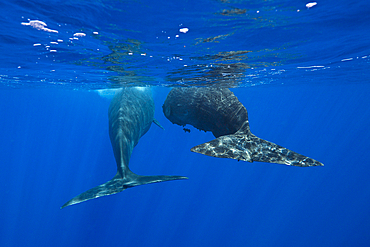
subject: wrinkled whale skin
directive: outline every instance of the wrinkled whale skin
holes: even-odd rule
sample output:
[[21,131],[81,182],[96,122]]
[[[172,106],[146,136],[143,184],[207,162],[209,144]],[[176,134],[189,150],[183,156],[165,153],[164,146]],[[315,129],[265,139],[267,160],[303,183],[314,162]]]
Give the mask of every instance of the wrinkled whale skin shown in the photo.
[[239,101],[235,95],[228,88],[219,88],[215,89],[211,88],[175,88],[170,91],[163,106],[165,116],[173,123],[182,126],[189,124],[200,130],[211,131],[215,137],[234,133],[239,130],[246,120],[248,122],[248,117],[246,109]]
[[108,112],[109,120],[109,134],[117,166],[117,173],[111,180],[103,184],[93,188],[77,196],[70,200],[61,207],[62,208],[85,201],[103,196],[114,194],[122,191],[128,188],[140,185],[180,179],[187,179],[187,177],[177,176],[143,176],[133,173],[129,168],[129,163],[132,151],[137,144],[139,140],[149,129],[153,121],[156,122],[154,118],[154,103],[152,97],[150,88],[138,87],[128,87],[117,90],[110,104]]
[[232,92],[228,88],[214,87],[206,87],[200,88],[193,87],[189,88],[175,88],[171,90],[166,99],[163,106],[163,111],[166,117],[173,123],[182,126],[189,124],[201,130],[212,132],[216,139],[206,143],[198,145],[192,148],[191,151],[214,157],[223,158],[228,158],[251,162],[256,161],[306,167],[309,166],[323,166],[323,164],[315,160],[292,151],[283,147],[257,137],[251,133],[249,125],[247,110]]

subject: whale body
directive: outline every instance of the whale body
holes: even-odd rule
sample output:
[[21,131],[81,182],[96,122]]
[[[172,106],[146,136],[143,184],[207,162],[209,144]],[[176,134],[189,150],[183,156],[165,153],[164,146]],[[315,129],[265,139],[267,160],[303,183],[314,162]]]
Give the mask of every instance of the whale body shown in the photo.
[[228,158],[251,162],[256,161],[305,167],[312,166],[323,166],[323,164],[315,160],[268,141],[261,139],[252,134],[250,130],[247,110],[234,94],[228,88],[214,87],[206,87],[202,88],[190,87],[188,88],[175,88],[171,90],[166,99],[163,106],[163,111],[165,115],[172,123],[182,126],[189,124],[200,130],[212,132],[216,139],[193,147],[191,151],[214,157],[223,158]]
[[109,134],[117,166],[117,173],[112,179],[105,183],[89,190],[75,197],[64,204],[61,208],[65,207],[85,201],[96,198],[121,192],[126,189],[135,186],[172,180],[187,179],[187,177],[179,176],[143,176],[133,173],[129,168],[129,162],[133,149],[137,144],[139,140],[149,129],[153,121],[156,122],[154,118],[154,104],[150,89],[142,87],[126,87],[118,90],[112,100],[110,104],[108,112],[109,120]]

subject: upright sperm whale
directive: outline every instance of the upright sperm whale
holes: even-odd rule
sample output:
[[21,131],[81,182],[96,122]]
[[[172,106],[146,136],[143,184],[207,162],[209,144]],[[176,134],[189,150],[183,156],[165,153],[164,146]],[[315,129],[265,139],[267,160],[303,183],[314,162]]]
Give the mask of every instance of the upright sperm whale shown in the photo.
[[154,104],[150,89],[142,87],[127,87],[118,90],[112,100],[110,104],[108,112],[109,120],[109,134],[117,166],[117,173],[112,179],[105,183],[89,190],[75,197],[64,204],[61,208],[99,197],[118,193],[128,188],[141,185],[166,181],[184,179],[188,177],[178,176],[143,176],[133,173],[129,168],[129,162],[133,149],[137,144],[139,140],[149,129],[154,119]]
[[163,106],[163,111],[166,117],[173,123],[182,126],[189,124],[203,131],[211,131],[217,139],[193,147],[191,151],[214,157],[227,158],[251,162],[256,161],[305,167],[312,166],[323,166],[323,164],[311,158],[302,155],[283,147],[255,136],[250,130],[247,111],[243,104],[237,98],[228,88],[212,87],[200,88],[193,87],[189,88],[175,88],[171,90],[166,99]]

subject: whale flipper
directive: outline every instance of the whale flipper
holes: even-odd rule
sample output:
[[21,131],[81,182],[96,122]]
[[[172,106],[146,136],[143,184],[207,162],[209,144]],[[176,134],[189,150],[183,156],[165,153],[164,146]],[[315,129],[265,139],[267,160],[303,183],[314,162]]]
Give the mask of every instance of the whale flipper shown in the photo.
[[155,124],[163,130],[165,130],[163,126],[157,121],[159,120],[153,119],[153,123]]
[[131,172],[129,178],[122,179],[118,172],[114,177],[114,178],[105,183],[88,190],[85,192],[73,198],[64,204],[61,208],[62,209],[68,206],[86,201],[92,199],[104,196],[115,194],[132,187],[147,184],[162,182],[167,181],[184,179],[188,179],[187,177],[177,176],[167,176],[163,175],[153,176],[141,176]]

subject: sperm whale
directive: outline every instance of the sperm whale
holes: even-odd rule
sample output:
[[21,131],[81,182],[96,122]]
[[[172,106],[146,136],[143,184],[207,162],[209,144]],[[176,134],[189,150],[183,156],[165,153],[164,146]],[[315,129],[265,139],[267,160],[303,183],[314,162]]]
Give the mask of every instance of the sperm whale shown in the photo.
[[221,158],[227,158],[251,162],[255,161],[305,167],[314,166],[323,166],[323,164],[313,159],[297,153],[274,143],[261,139],[252,134],[250,129],[247,110],[234,94],[228,88],[214,87],[189,87],[185,88],[175,88],[171,90],[166,99],[163,106],[163,111],[166,117],[174,124],[182,126],[189,124],[203,131],[211,131],[216,139],[193,147],[190,151],[210,156]]
[[150,88],[146,87],[126,87],[118,90],[112,100],[110,104],[108,112],[109,120],[109,134],[117,166],[117,173],[112,179],[105,183],[89,190],[73,198],[64,204],[61,208],[86,201],[92,199],[118,193],[132,187],[146,184],[183,179],[187,179],[187,177],[179,176],[167,176],[163,175],[155,176],[143,176],[133,173],[129,168],[129,163],[132,152],[139,140],[149,129],[153,121],[157,123],[154,117],[154,101],[153,101]]

